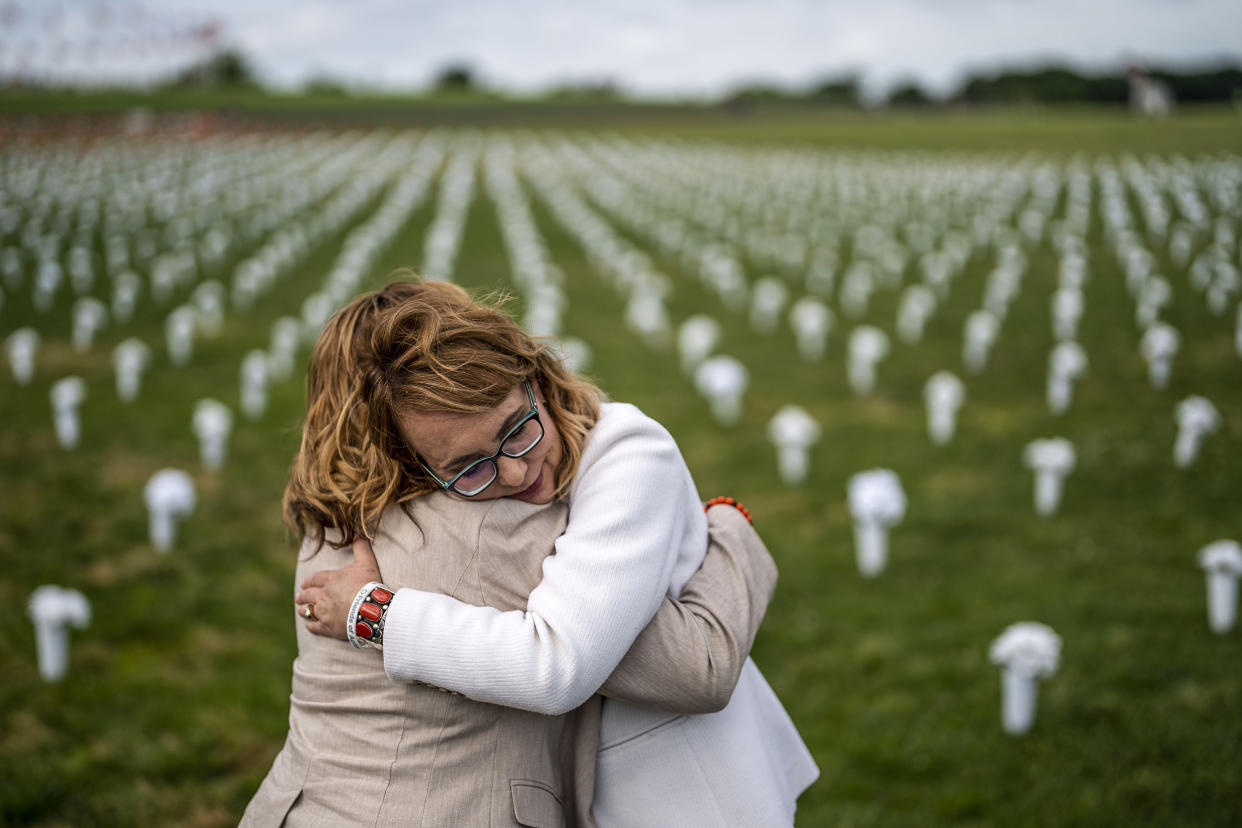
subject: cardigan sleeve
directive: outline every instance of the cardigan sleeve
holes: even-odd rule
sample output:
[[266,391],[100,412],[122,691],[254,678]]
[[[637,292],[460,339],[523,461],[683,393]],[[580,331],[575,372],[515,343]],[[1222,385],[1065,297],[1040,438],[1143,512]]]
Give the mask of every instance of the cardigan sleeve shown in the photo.
[[730,506],[717,506],[708,511],[709,542],[707,554],[699,570],[692,576],[676,599],[666,597],[649,625],[642,631],[620,664],[600,689],[601,694],[649,708],[672,713],[712,713],[728,705],[777,583],[777,566],[760,538],[742,514]]
[[[674,440],[664,428],[629,405],[592,430],[571,495],[568,526],[543,566],[542,581],[530,594],[525,611],[504,611],[466,604],[445,595],[409,589],[399,590],[388,610],[384,636],[384,663],[389,678],[398,682],[422,682],[459,692],[473,699],[548,714],[560,714],[578,707],[604,683],[659,607],[666,592],[690,515],[683,492],[689,476]],[[505,537],[499,535],[479,541],[502,551]]]

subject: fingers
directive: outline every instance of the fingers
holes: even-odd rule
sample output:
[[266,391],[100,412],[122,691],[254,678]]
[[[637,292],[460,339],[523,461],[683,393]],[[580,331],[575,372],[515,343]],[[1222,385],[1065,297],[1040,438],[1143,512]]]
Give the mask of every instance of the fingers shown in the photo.
[[325,586],[337,570],[322,570],[313,574],[304,580],[301,585],[304,589],[308,587],[320,587]]

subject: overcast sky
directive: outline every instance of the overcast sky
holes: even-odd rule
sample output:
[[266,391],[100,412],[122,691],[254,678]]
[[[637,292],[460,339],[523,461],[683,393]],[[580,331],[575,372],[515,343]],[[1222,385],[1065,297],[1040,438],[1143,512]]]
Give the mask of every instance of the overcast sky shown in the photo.
[[69,0],[58,5],[92,9],[106,2],[115,7],[144,6],[149,14],[176,20],[218,19],[226,39],[246,52],[267,81],[294,86],[315,75],[334,75],[348,82],[407,88],[426,84],[447,62],[467,62],[490,83],[514,90],[533,90],[564,81],[614,80],[625,90],[648,94],[715,94],[746,80],[804,85],[826,75],[857,70],[875,93],[911,76],[935,91],[949,91],[967,69],[1067,60],[1086,68],[1117,68],[1130,61],[1184,65],[1224,59],[1242,63],[1242,0],[748,0],[614,0],[575,2],[552,0],[254,0]]

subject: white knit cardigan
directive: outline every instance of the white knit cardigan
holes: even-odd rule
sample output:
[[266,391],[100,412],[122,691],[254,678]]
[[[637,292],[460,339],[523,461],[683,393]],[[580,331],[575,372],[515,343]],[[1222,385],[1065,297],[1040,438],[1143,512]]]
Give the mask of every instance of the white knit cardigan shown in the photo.
[[700,502],[694,483],[674,439],[662,426],[628,403],[603,403],[598,423],[591,429],[570,495],[567,531],[555,542],[555,554],[545,559],[542,581],[530,594],[526,611],[504,611],[467,604],[445,595],[410,589],[398,589],[387,615],[383,650],[386,673],[395,682],[421,681],[461,693],[473,699],[553,715],[565,713],[584,703],[606,680],[655,613],[665,595],[676,596],[701,563],[707,548],[707,525],[702,509],[686,507]]

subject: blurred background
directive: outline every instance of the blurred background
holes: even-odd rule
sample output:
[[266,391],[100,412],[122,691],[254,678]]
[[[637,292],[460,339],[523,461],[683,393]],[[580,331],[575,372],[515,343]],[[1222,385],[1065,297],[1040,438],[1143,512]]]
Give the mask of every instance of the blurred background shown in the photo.
[[465,2],[115,2],[0,2],[0,341],[0,822],[6,825],[235,825],[287,732],[295,546],[280,524],[280,496],[301,429],[306,355],[329,314],[403,267],[470,287],[507,289],[512,313],[616,399],[635,403],[674,433],[704,498],[729,493],[748,504],[783,576],[753,654],[807,741],[823,774],[799,802],[799,825],[1234,825],[1242,823],[1242,644],[1236,624],[1242,430],[1242,5],[1216,0],[755,3],[707,0],[594,4]]

